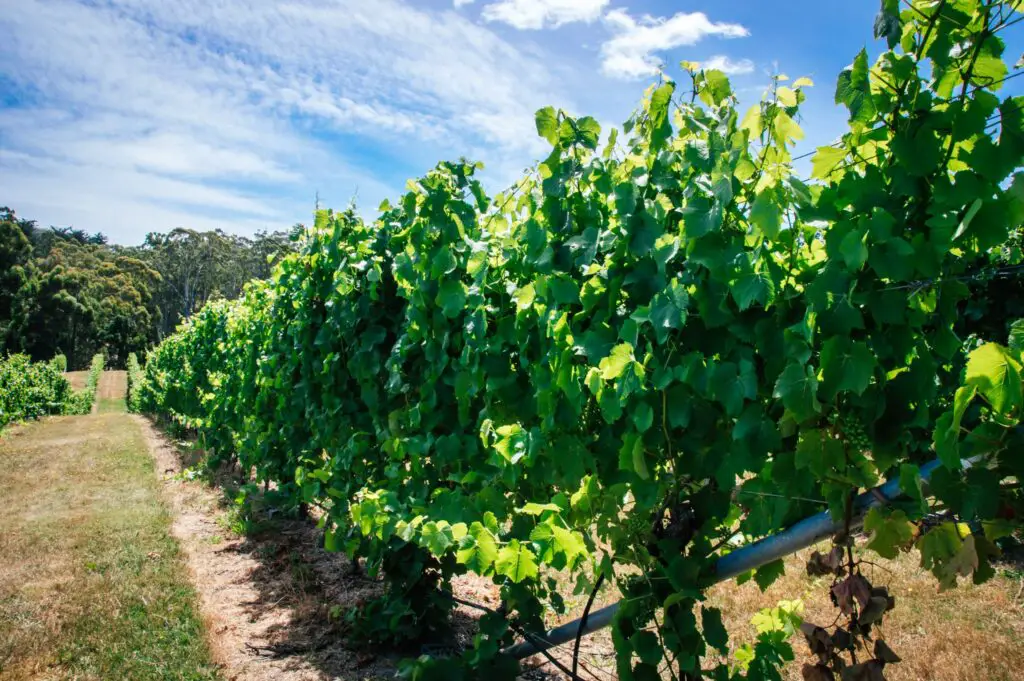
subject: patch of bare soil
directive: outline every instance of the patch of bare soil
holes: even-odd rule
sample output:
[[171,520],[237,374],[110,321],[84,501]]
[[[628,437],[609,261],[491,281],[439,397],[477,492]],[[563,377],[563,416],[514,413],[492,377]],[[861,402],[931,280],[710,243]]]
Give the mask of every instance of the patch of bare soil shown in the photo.
[[219,493],[202,482],[182,480],[178,475],[183,469],[181,454],[145,417],[135,416],[145,435],[173,514],[172,533],[183,549],[200,601],[212,652],[226,679],[242,681],[318,681],[332,679],[377,679],[392,676],[395,661],[364,654],[346,647],[337,617],[338,611],[378,592],[379,585],[354,572],[346,556],[325,552],[316,526],[308,520],[275,519],[272,531],[239,538],[228,529],[227,512],[219,506]]

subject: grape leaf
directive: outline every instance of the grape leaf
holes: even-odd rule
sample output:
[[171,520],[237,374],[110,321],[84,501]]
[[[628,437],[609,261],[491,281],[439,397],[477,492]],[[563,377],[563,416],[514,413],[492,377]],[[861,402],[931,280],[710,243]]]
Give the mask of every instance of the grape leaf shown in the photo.
[[498,549],[494,537],[490,531],[479,522],[475,522],[470,526],[467,536],[462,538],[456,558],[459,563],[466,565],[469,570],[481,575],[485,575],[497,559],[498,555]]
[[536,579],[538,574],[538,568],[535,555],[527,545],[521,544],[517,539],[513,539],[499,551],[495,564],[495,572],[500,575],[506,576],[516,584],[528,579]]
[[622,376],[628,366],[634,362],[633,347],[630,343],[622,343],[613,348],[610,355],[600,361],[599,368],[603,379],[607,381],[614,380]]
[[979,394],[985,398],[998,413],[1007,414],[1012,410],[1020,408],[1022,401],[1021,366],[1003,346],[993,343],[988,343],[971,352],[966,371],[965,386],[977,388]]
[[702,623],[702,631],[705,641],[710,645],[724,654],[728,654],[728,634],[723,624],[721,611],[713,607],[701,607]]
[[914,527],[902,510],[895,510],[887,514],[878,507],[872,507],[868,512],[864,521],[864,531],[872,533],[867,547],[885,558],[892,559],[896,558],[900,550],[908,548],[914,537]]
[[559,126],[557,114],[553,107],[549,106],[538,110],[535,114],[535,118],[536,128],[539,135],[553,145],[558,145],[559,139],[559,134],[558,130]]
[[821,353],[822,388],[826,395],[833,395],[842,391],[851,391],[858,395],[862,394],[870,383],[877,362],[874,355],[865,343],[858,341],[851,341],[847,336],[837,336],[829,339],[824,343]]
[[785,573],[784,562],[780,559],[768,563],[756,569],[754,573],[754,580],[762,592],[766,590],[775,581]]
[[441,306],[443,314],[447,317],[451,318],[457,316],[464,308],[467,297],[467,288],[461,281],[449,279],[442,283],[436,298],[436,303]]
[[818,383],[817,378],[812,368],[796,362],[790,362],[780,375],[774,388],[773,397],[782,400],[783,404],[798,420],[803,421],[820,411],[820,405],[817,399],[817,391]]

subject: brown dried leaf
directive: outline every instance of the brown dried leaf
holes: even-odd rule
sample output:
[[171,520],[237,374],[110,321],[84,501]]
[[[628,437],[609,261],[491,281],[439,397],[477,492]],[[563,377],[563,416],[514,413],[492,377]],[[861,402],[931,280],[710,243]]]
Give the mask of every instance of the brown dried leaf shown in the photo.
[[805,622],[800,625],[801,630],[804,634],[811,652],[819,657],[822,664],[827,663],[831,655],[833,645],[831,637],[825,629],[811,623]]
[[862,609],[866,607],[872,596],[872,587],[868,580],[860,574],[854,574],[847,580],[851,582],[850,589],[852,594],[859,604]]
[[851,591],[851,586],[848,579],[839,582],[834,585],[831,590],[834,600],[836,604],[844,615],[849,615],[853,613],[853,604],[854,600]]
[[832,642],[835,649],[842,650],[849,650],[854,648],[854,640],[850,633],[844,629],[838,627],[832,637]]
[[879,660],[869,660],[869,661],[844,668],[841,675],[842,681],[886,681],[883,673],[884,663]]
[[901,659],[883,640],[879,639],[875,641],[873,652],[874,656],[879,660],[885,663],[891,664],[900,662]]
[[814,551],[807,563],[807,574],[812,577],[834,574],[842,574],[843,556],[842,548],[838,546],[834,546],[828,554],[822,554],[818,551]]
[[804,681],[834,681],[835,677],[831,669],[823,664],[812,665],[808,663],[804,663],[802,670],[802,674]]
[[872,624],[881,619],[884,614],[888,609],[889,604],[887,599],[880,596],[872,596],[866,607],[863,608],[858,619],[858,623],[862,625]]
[[875,587],[871,589],[871,597],[882,597],[886,599],[887,603],[886,611],[892,610],[895,606],[895,597],[891,596],[890,595],[887,587]]

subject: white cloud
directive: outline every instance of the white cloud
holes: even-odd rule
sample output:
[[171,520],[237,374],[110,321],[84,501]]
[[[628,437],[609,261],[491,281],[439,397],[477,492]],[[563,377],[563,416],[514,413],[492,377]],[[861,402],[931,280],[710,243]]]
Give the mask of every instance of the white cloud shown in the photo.
[[487,21],[496,21],[508,24],[518,29],[530,29],[535,30],[547,27],[556,28],[562,25],[575,22],[593,22],[599,18],[610,0],[499,0],[484,7],[482,17]]
[[536,46],[519,47],[452,11],[428,12],[400,0],[291,0],[281,3],[252,3],[247,0],[106,0],[18,0],[0,12],[0,78],[12,84],[18,104],[0,108],[0,184],[3,202],[44,224],[71,222],[90,231],[103,230],[119,243],[138,242],[145,232],[180,226],[217,226],[244,231],[260,226],[283,227],[308,216],[316,188],[334,205],[344,204],[357,187],[364,207],[402,191],[405,175],[420,174],[441,157],[472,156],[499,170],[528,165],[538,150],[532,113],[542,105],[572,106],[558,78]]
[[748,59],[742,59],[734,61],[727,56],[721,55],[717,55],[701,62],[701,66],[706,69],[717,69],[728,75],[740,75],[752,73],[755,67],[754,62]]
[[473,0],[453,0],[453,4],[455,8],[459,8],[466,5],[471,4],[475,1]]
[[704,13],[679,13],[669,18],[656,18],[646,15],[636,19],[622,9],[614,9],[605,15],[605,23],[615,35],[601,46],[602,72],[612,77],[627,79],[643,78],[657,73],[662,63],[654,54],[682,46],[691,46],[708,36],[717,36],[729,38],[744,37],[750,34],[746,28],[738,24],[710,21]]

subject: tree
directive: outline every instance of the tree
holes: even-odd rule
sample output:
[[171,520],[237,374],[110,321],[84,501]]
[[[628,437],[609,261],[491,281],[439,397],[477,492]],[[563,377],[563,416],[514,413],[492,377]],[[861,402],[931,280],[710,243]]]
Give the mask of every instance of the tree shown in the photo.
[[0,348],[22,349],[22,338],[32,298],[38,285],[37,273],[32,258],[32,247],[28,234],[35,224],[30,221],[19,220],[12,209],[4,207],[0,209]]

